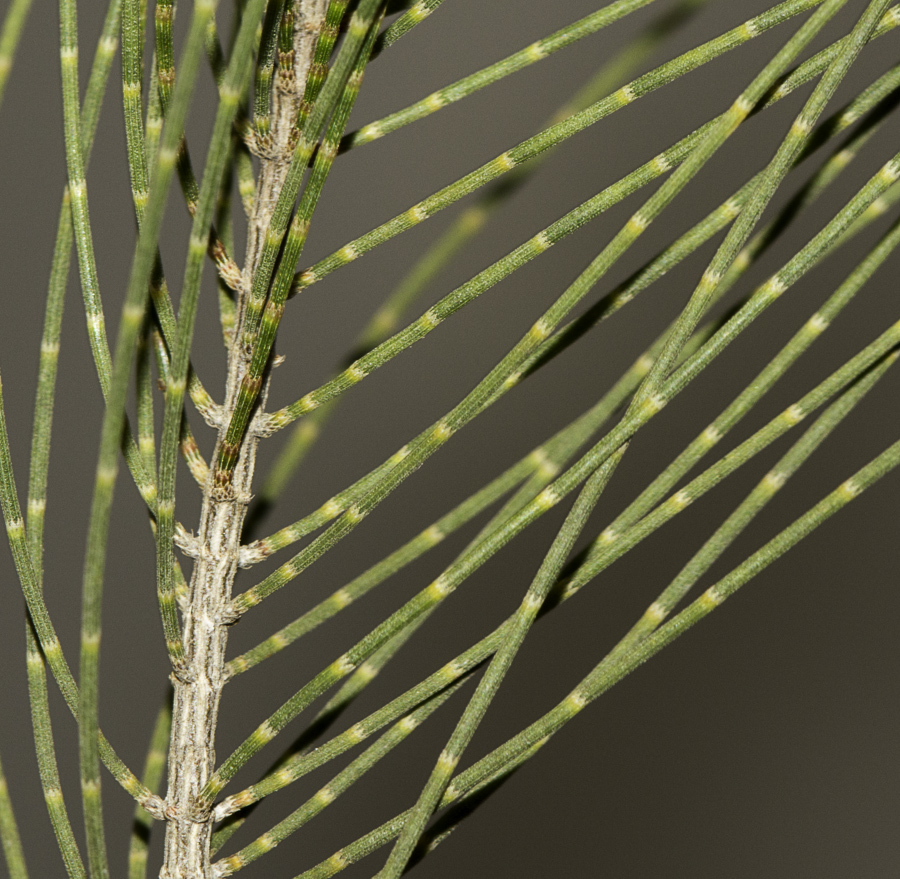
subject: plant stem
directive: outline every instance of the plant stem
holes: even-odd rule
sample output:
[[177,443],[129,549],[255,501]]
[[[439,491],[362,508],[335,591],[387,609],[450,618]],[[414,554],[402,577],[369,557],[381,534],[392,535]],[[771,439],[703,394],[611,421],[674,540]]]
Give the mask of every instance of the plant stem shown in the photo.
[[2,846],[5,860],[11,879],[27,879],[28,875],[17,824],[2,767],[0,765],[0,842]]
[[23,29],[29,15],[32,0],[13,0],[7,10],[0,33],[0,103],[2,101],[8,77],[12,67]]
[[[214,768],[218,708],[224,682],[228,618],[224,611],[230,599],[240,551],[239,543],[255,465],[257,437],[251,430],[242,439],[232,482],[234,490],[227,498],[217,495],[212,472],[206,482],[197,541],[198,552],[184,615],[185,667],[176,675],[169,759],[168,823],[165,847],[165,860],[160,876],[171,879],[211,879],[210,846],[212,829],[211,810],[197,798]],[[240,30],[220,91],[221,101],[195,215],[182,295],[177,339],[172,356],[160,458],[159,575],[167,581],[160,590],[171,594],[173,516],[175,493],[175,449],[203,259],[230,142],[230,131],[246,74],[250,70],[257,26],[265,10],[264,0],[253,0],[244,11]],[[288,159],[304,81],[324,12],[325,0],[305,0],[295,5],[295,40],[294,71],[302,74],[285,83],[276,79],[273,122],[269,131],[274,143],[284,145]],[[248,236],[245,278],[254,278],[262,252],[258,245],[267,230],[275,203],[266,193],[279,190],[287,166],[280,154],[263,164]],[[217,449],[222,446],[248,363],[240,329],[246,317],[247,296],[238,292],[237,325],[229,348],[227,385]],[[265,403],[265,386],[259,399]]]

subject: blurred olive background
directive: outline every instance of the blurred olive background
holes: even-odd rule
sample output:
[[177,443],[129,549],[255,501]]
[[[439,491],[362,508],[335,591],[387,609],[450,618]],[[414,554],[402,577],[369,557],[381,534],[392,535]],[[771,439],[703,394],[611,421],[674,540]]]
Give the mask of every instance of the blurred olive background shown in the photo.
[[[897,546],[896,472],[746,586],[731,602],[584,711],[417,868],[420,876],[876,877],[897,875],[900,806]],[[713,241],[464,430],[331,553],[231,630],[231,655],[251,646],[380,559],[595,402],[682,307],[715,249]],[[498,285],[412,349],[351,391],[262,534],[296,520],[388,456],[467,393],[623,224],[650,191],[628,199]],[[619,48],[675,3],[659,2],[453,106],[339,159],[327,184],[302,262],[306,266],[530,135]],[[0,130],[2,162],[0,368],[20,495],[24,498],[44,295],[65,173],[55,4],[34,6],[7,91]],[[586,674],[793,441],[796,433],[767,450],[535,627],[463,761],[463,768],[548,710]],[[411,317],[552,221],[723,110],[800,24],[793,20],[569,139],[492,220],[481,237],[435,281]],[[169,673],[155,598],[153,543],[142,504],[122,467],[111,530],[104,609],[100,723],[127,765],[139,769]],[[887,217],[807,275],[635,439],[584,533],[594,537],[737,394],[866,253],[891,220]],[[598,0],[448,0],[432,17],[371,65],[352,118],[352,129],[410,103],[596,9]],[[70,662],[77,667],[81,572],[102,402],[88,347],[73,256],[62,343],[46,532],[46,597]],[[273,375],[270,407],[285,405],[325,380],[377,305],[472,197],[304,291],[288,307],[276,348],[287,360]],[[369,713],[494,628],[518,603],[569,506],[563,503],[469,579],[344,717],[336,732]],[[486,520],[463,529],[340,616],[226,688],[217,748],[220,759],[309,678],[440,572]],[[247,876],[293,877],[412,803],[473,687],[471,683],[407,742],[302,831],[247,870]],[[896,366],[708,574],[705,586],[723,575],[898,437]],[[0,552],[2,672],[0,742],[33,876],[64,876],[38,784],[26,694],[21,603],[11,558]],[[746,124],[588,298],[591,303],[715,207],[769,160],[812,85]],[[91,162],[87,186],[107,325],[116,327],[135,241],[116,62]],[[766,423],[897,319],[896,254],[821,340],[716,451],[720,455]],[[897,149],[900,117],[890,120],[825,196],[766,255],[730,296],[731,303],[791,257]],[[711,0],[635,76],[766,9],[769,0]],[[207,267],[193,363],[219,399],[224,371],[212,273]],[[226,851],[253,840],[328,781],[351,753],[263,803]],[[132,803],[106,774],[104,788],[112,874],[125,876]],[[57,744],[69,809],[79,823],[76,727],[51,683]],[[899,33],[866,48],[827,112],[842,105],[897,60]],[[171,192],[162,249],[167,276],[177,296],[189,227],[181,195]],[[216,100],[211,76],[204,69],[188,129],[196,165],[201,166]],[[82,84],[86,78],[105,3],[80,3]],[[230,791],[255,780],[304,725],[301,719],[241,773]],[[846,34],[867,4],[851,0],[805,55]],[[187,477],[179,483],[179,520],[196,526],[200,491]],[[810,176],[809,163],[790,176],[767,216]],[[373,875],[388,854],[387,848],[346,872],[349,878]],[[246,589],[289,555],[239,575],[237,589]],[[264,473],[288,431],[261,446],[259,473]],[[192,418],[206,455],[213,432]],[[183,3],[176,26],[182,38],[191,4]],[[151,865],[159,866],[161,831],[154,836]],[[232,9],[223,2],[218,18],[225,33]]]

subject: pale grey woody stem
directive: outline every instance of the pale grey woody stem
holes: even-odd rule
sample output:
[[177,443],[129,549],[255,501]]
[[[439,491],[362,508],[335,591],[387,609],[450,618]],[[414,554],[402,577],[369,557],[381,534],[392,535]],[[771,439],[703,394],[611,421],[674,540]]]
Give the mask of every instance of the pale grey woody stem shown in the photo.
[[[188,661],[188,673],[175,681],[172,733],[170,745],[165,862],[160,876],[169,879],[205,879],[212,876],[209,850],[212,827],[211,810],[198,805],[198,794],[214,770],[217,715],[224,677],[228,619],[224,611],[230,599],[240,553],[240,540],[255,464],[258,439],[251,429],[244,439],[235,471],[233,497],[221,500],[213,499],[213,472],[207,481],[196,544],[198,551],[189,589],[190,601],[184,612],[184,646]],[[253,211],[250,218],[243,275],[245,282],[237,300],[237,323],[229,353],[224,415],[217,444],[221,444],[249,361],[241,343],[241,323],[245,312],[246,294],[258,265],[276,199],[287,172],[293,150],[292,135],[315,45],[315,38],[323,23],[327,0],[299,0],[295,5],[294,74],[287,82],[276,76],[272,102],[272,124],[265,148],[259,151],[261,164]],[[259,411],[264,407],[267,387],[260,394]]]

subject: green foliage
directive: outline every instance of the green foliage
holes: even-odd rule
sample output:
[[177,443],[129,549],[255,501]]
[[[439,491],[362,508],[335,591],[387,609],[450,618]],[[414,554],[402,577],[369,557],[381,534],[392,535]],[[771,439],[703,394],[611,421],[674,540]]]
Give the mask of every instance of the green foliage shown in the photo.
[[[759,405],[853,302],[900,244],[900,220],[870,232],[900,199],[900,159],[877,138],[900,98],[900,65],[886,67],[900,12],[889,0],[787,0],[682,53],[668,51],[685,23],[723,5],[720,0],[618,0],[409,105],[347,133],[368,66],[440,24],[443,1],[239,0],[224,40],[216,0],[183,1],[177,34],[174,1],[110,0],[85,90],[80,86],[77,0],[59,0],[59,49],[66,177],[49,274],[24,519],[0,383],[0,500],[25,611],[27,679],[39,780],[66,872],[72,879],[109,877],[107,829],[125,827],[104,813],[101,761],[135,803],[127,875],[139,879],[152,867],[148,840],[165,833],[163,876],[222,879],[262,858],[345,794],[434,715],[457,718],[409,808],[302,873],[302,877],[330,877],[383,846],[392,846],[377,876],[394,879],[423,857],[592,702],[676,639],[900,463],[900,441],[854,472],[834,472],[807,510],[761,541],[751,525],[835,430],[868,430],[856,407],[889,371],[900,350],[900,314],[857,328],[864,342],[772,417]],[[406,481],[483,413],[549,366],[565,369],[565,390],[593,380],[563,358],[684,262],[693,272],[691,294],[667,313],[665,329],[627,338],[632,365],[583,412],[461,501],[448,500],[437,519],[382,550],[378,561],[293,619],[272,613],[270,635],[242,652],[228,651],[228,630],[364,528],[366,519],[410,496]],[[371,469],[298,520],[262,538],[253,535],[299,482],[304,463],[337,410],[352,407],[355,389],[492,289],[608,213],[617,232],[595,243],[588,265],[567,261],[571,284],[549,296],[514,345],[456,404]],[[382,139],[628,19],[634,13],[642,23],[537,132],[314,262],[304,255],[333,171]],[[738,470],[752,480],[694,552],[611,649],[595,648],[591,670],[575,685],[560,683],[553,708],[460,771],[462,762],[536,623],[579,594],[614,563],[657,533]],[[498,215],[553,165],[554,148],[691,73],[699,90],[708,64],[743,65],[739,49],[759,38],[772,47],[766,64],[746,68],[745,87],[715,114],[440,297],[435,288],[470,246],[492,241]],[[109,538],[120,455],[142,500],[156,549],[154,578],[172,684],[151,734],[141,781],[100,730],[101,627],[109,557],[128,550]],[[91,356],[105,404],[100,433],[84,464],[97,469],[86,527],[78,679],[44,596],[44,527],[63,312],[73,244]],[[332,374],[303,395],[279,382],[277,346],[294,347],[283,318],[318,283],[468,197],[366,322],[348,351],[334,351]],[[530,580],[498,626],[463,633],[472,645],[336,735],[329,729],[464,583],[556,507],[566,509]],[[222,761],[215,758],[219,703],[230,681],[252,671],[335,617],[499,504],[500,508],[429,582],[345,647],[339,637],[286,691],[294,693],[266,717],[246,718],[251,731]],[[662,453],[622,512],[597,528],[598,514],[659,412],[708,384],[728,347],[754,338],[758,319],[811,273],[828,292],[776,353],[753,365],[756,374],[739,392],[724,391],[713,420],[692,425],[693,439],[670,463]],[[117,49],[121,49],[123,139],[136,233],[123,297],[101,288],[98,264],[103,245],[88,200],[100,172],[87,170]],[[702,186],[721,151],[758,116],[776,119],[778,143],[757,149],[762,170],[729,167],[729,197],[683,232],[671,206]],[[265,833],[215,860],[260,801],[353,750],[355,756]],[[57,749],[72,738],[52,728],[47,668],[76,722],[84,828],[77,830],[64,798]],[[216,275],[225,382],[215,390],[198,376],[197,328],[207,259]],[[235,793],[226,790],[254,757],[326,693],[330,697],[268,771]],[[10,876],[28,877],[15,800],[0,769],[0,837]],[[191,220],[182,281],[176,289],[165,270],[175,177]],[[201,173],[195,173],[194,115],[206,61],[218,95]],[[0,36],[0,99],[29,13],[31,0],[11,0]],[[859,235],[865,256],[835,285],[818,267]],[[663,250],[602,291],[652,228],[666,236]],[[258,449],[296,421],[267,472],[255,474]],[[754,432],[691,474],[746,417]],[[199,488],[201,512],[195,523],[183,498],[180,463]],[[784,257],[786,232],[811,215],[816,232]],[[847,184],[853,159],[879,149],[875,174]],[[788,433],[792,443],[759,480],[752,467]],[[307,539],[298,552],[263,575],[239,574]],[[846,89],[862,60],[879,71],[863,88]],[[724,556],[731,567],[694,590]],[[112,348],[104,314],[120,313]],[[267,411],[268,398],[285,394],[292,402]],[[355,205],[341,205],[350,239]],[[210,430],[194,435],[192,408]],[[641,203],[619,216],[616,206],[631,197]],[[774,272],[763,263],[770,251],[783,261]],[[784,196],[804,167],[808,178]]]

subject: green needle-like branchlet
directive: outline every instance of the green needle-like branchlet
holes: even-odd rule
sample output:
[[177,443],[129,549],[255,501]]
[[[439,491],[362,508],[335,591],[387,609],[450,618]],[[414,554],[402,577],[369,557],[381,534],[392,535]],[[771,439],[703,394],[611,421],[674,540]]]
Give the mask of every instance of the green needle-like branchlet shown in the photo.
[[[142,38],[142,21],[139,0],[125,0],[122,19],[123,45],[123,99],[126,135],[133,200],[139,227],[142,222],[149,191],[149,157],[144,135],[141,90],[141,75],[143,67]],[[166,345],[160,361],[167,370],[170,349],[175,343],[175,314],[165,280],[160,259],[157,254],[158,263],[154,268],[154,274],[151,284],[151,296]],[[216,405],[192,370],[190,378],[190,394],[199,412],[209,421],[215,419]],[[197,447],[186,421],[183,427],[183,439],[187,447]]]
[[[275,652],[337,612],[388,576],[432,547],[510,487],[526,458],[459,507],[431,526],[399,550],[249,653],[235,659],[230,665],[231,673],[243,671]],[[720,208],[687,233],[634,278],[598,303],[600,315],[605,315],[661,275],[712,233],[709,220],[717,218]],[[330,499],[315,513],[267,538],[244,548],[247,562],[261,559],[296,540],[345,510],[379,472],[375,471],[356,485]],[[537,470],[531,481],[538,484],[532,496],[542,489],[589,433],[579,430],[571,435],[576,441],[556,448],[559,438],[536,450],[529,456]],[[569,324],[548,340],[522,371],[524,375],[544,364],[582,334],[598,320],[593,310]],[[642,356],[614,391],[591,411],[601,417],[594,423],[594,430],[611,413],[606,400],[615,399],[614,408],[634,389],[633,381],[643,378],[662,344],[664,336]],[[803,190],[799,205],[788,205],[789,212],[809,202],[818,190],[823,178],[831,179],[832,172],[844,167],[853,154],[849,145],[834,157],[841,159],[834,170],[826,163]],[[779,357],[749,389],[757,400],[799,353],[799,349],[785,359]],[[764,233],[740,262],[740,271],[732,273],[731,284],[772,239]],[[858,223],[872,219],[882,211],[881,197],[866,210]],[[854,292],[870,274],[871,270],[855,274],[850,283]],[[734,424],[724,419],[709,429],[723,435]],[[698,440],[697,452],[702,455],[711,448],[704,433]],[[853,141],[858,144],[867,137],[864,130]],[[736,408],[749,412],[748,400]],[[836,296],[840,300],[847,295],[842,289]],[[715,298],[726,291],[723,283]],[[662,495],[657,491],[654,495],[658,501]]]
[[[733,219],[746,199],[752,185],[752,181],[675,242],[626,282],[620,285],[580,316],[557,331],[536,354],[522,372],[524,378],[564,350],[601,321],[609,317],[698,248]],[[708,306],[714,304],[732,287],[776,239],[796,213],[816,200],[823,190],[849,163],[877,126],[877,120],[857,134],[825,163],[819,169],[771,223],[767,224],[740,253],[720,283]],[[869,205],[859,218],[838,240],[839,246],[886,211],[900,196],[900,189],[895,185]],[[894,76],[900,76],[899,68]]]
[[832,395],[842,390],[897,345],[899,327],[894,325],[844,366],[744,442],[633,525],[620,533],[609,528],[599,537],[573,575],[561,584],[559,592],[563,600],[576,593],[579,589],[634,546],[715,485],[725,476],[744,463],[748,454],[768,445],[806,417]]
[[[115,381],[124,370],[114,368],[109,387],[101,450],[89,527],[82,597],[82,620],[78,719],[81,784],[90,879],[107,879],[109,874],[100,790],[100,762],[98,745],[99,655],[102,586],[109,513],[123,423],[128,374]],[[98,313],[102,313],[89,214],[80,125],[78,62],[77,11],[74,0],[59,0],[60,56],[62,72],[64,121],[68,180],[82,288],[87,298],[95,302]],[[142,311],[137,322],[144,320]]]
[[72,879],[88,879],[70,821],[62,790],[56,757],[49,706],[44,659],[35,634],[30,622],[26,622],[26,659],[33,732],[39,772],[45,803],[68,876]]
[[[411,122],[424,117],[544,58],[618,21],[627,15],[649,4],[654,0],[618,0],[597,11],[524,48],[505,59],[435,92],[415,104],[369,124],[346,138],[343,148],[348,149],[375,140]],[[397,39],[417,21],[424,17],[417,8],[439,5],[433,1],[422,0],[384,34],[386,45],[390,32],[397,28],[397,33],[391,40]],[[410,19],[409,25],[402,25],[405,19]]]
[[275,66],[276,49],[283,51],[284,40],[278,36],[287,32],[292,40],[294,11],[294,0],[282,1],[272,5],[265,19],[256,66],[253,117],[253,123],[257,137],[266,137],[270,126],[269,113],[271,84]]
[[379,35],[372,54],[373,59],[428,17],[440,6],[443,0],[418,0],[399,18]]
[[6,84],[14,62],[15,56],[25,23],[31,8],[32,0],[13,0],[7,10],[0,33],[0,104],[4,96]]
[[[254,648],[228,662],[227,671],[229,677],[244,672],[283,649],[298,638],[307,633],[365,594],[388,577],[439,543],[517,485],[541,465],[543,450],[538,448],[473,495],[449,513],[422,531],[403,546],[289,625],[284,627]],[[274,551],[266,542],[259,552]]]
[[[455,560],[454,564],[494,531],[503,528],[508,520],[536,498],[561,471],[575,454],[616,410],[632,395],[645,375],[652,360],[661,348],[664,339],[659,339],[644,353],[599,402],[578,419],[530,455],[535,464],[532,474],[521,485]],[[431,610],[415,620],[366,660],[348,679],[320,712],[309,731],[327,727],[373,680],[428,618]],[[414,559],[408,555],[417,538],[344,588],[352,595],[353,587],[371,589],[394,572],[388,563],[393,560],[405,564]],[[684,352],[688,355],[708,339],[717,325],[714,321],[696,333]],[[441,521],[452,519],[465,508],[465,502]],[[431,548],[431,543],[418,549],[417,556]],[[327,606],[329,599],[312,612]]]
[[[387,844],[398,835],[412,810],[407,810],[381,825],[356,841],[336,851],[331,857],[299,875],[296,879],[328,879]],[[516,757],[510,760],[497,772],[475,783],[462,795],[458,799],[448,800],[446,805],[457,804],[461,811],[470,805],[477,804],[478,798],[482,791],[500,784],[520,766],[534,755],[547,740],[542,740]],[[455,825],[451,825],[448,829],[442,831],[437,825],[434,829],[438,836],[429,839],[424,853],[430,852],[453,831]]]
[[[325,15],[325,20],[317,38],[312,61],[308,72],[296,125],[298,131],[303,128],[317,100],[328,75],[331,56],[340,31],[341,24],[347,11],[348,0],[330,0]],[[293,64],[292,46],[288,51],[289,35],[285,30],[283,47],[285,60]]]
[[[501,525],[507,518],[540,493],[575,453],[634,392],[645,375],[653,358],[661,349],[664,339],[660,337],[598,402],[581,416],[448,513],[424,529],[407,543],[287,626],[281,629],[251,650],[231,660],[226,668],[229,677],[243,672],[286,647],[295,640],[329,619],[405,566],[431,549],[517,485],[523,486],[485,528],[479,538]],[[244,548],[256,558],[276,550],[274,539],[295,539],[295,532],[310,521],[306,519],[270,538]],[[370,681],[380,664],[387,661],[387,654],[383,654],[377,663],[373,656],[353,675]],[[714,322],[697,333],[685,353],[691,353],[710,336],[716,326]],[[345,508],[351,501],[339,495],[324,504]],[[350,681],[344,687],[355,688]]]
[[[436,275],[471,238],[481,231],[491,215],[517,191],[529,181],[553,151],[549,150],[530,162],[515,169],[501,181],[483,192],[473,205],[465,209],[457,219],[417,261],[409,272],[370,320],[357,343],[358,356],[376,346],[397,328],[400,318]],[[645,61],[684,18],[708,0],[687,0],[680,6],[660,17],[604,64],[589,82],[547,120],[547,127],[565,120],[605,96]]]
[[225,68],[225,54],[219,38],[218,29],[214,18],[208,23],[205,40],[205,51],[210,68],[217,85],[220,84]]
[[[168,116],[176,75],[174,64],[173,31],[174,4],[168,12],[168,3],[164,0],[156,6],[157,65],[158,111],[163,119]],[[210,228],[208,242],[208,253],[223,281],[233,290],[237,290],[242,282],[240,270],[214,229]],[[189,214],[193,217],[197,207],[199,189],[194,173],[186,139],[182,137],[177,149],[176,168],[180,184]],[[211,64],[216,83],[221,87],[224,54],[220,45],[214,17],[212,15],[207,21],[204,37],[204,47]],[[140,90],[135,93],[135,99],[140,100]]]
[[153,61],[151,65],[148,101],[144,126],[145,138],[145,146],[148,168],[154,167],[163,125],[161,101],[158,81],[156,57],[154,53]]
[[214,856],[240,828],[246,820],[246,815],[233,815],[218,827],[211,837],[210,848],[210,857]]
[[830,434],[849,414],[895,361],[898,355],[894,352],[883,359],[860,378],[827,409],[763,478],[745,499],[695,554],[666,588],[647,609],[642,617],[613,650],[610,659],[630,650],[655,630],[706,572]]
[[138,444],[146,469],[155,476],[157,468],[156,451],[153,375],[151,365],[151,347],[150,336],[152,331],[149,323],[146,319],[139,338],[136,354],[135,382],[137,401],[137,422]]
[[154,10],[156,61],[156,75],[161,104],[168,105],[171,100],[175,77],[174,41],[172,35],[175,12],[175,5],[174,0],[158,0]]
[[28,879],[28,874],[17,823],[5,776],[0,764],[0,842],[10,879]]
[[[165,773],[167,752],[171,723],[171,708],[168,692],[166,701],[158,713],[152,734],[143,772],[142,783],[150,790],[156,792],[160,786]],[[128,879],[146,879],[150,831],[153,825],[153,817],[138,804],[135,812],[130,842],[128,864]]]

